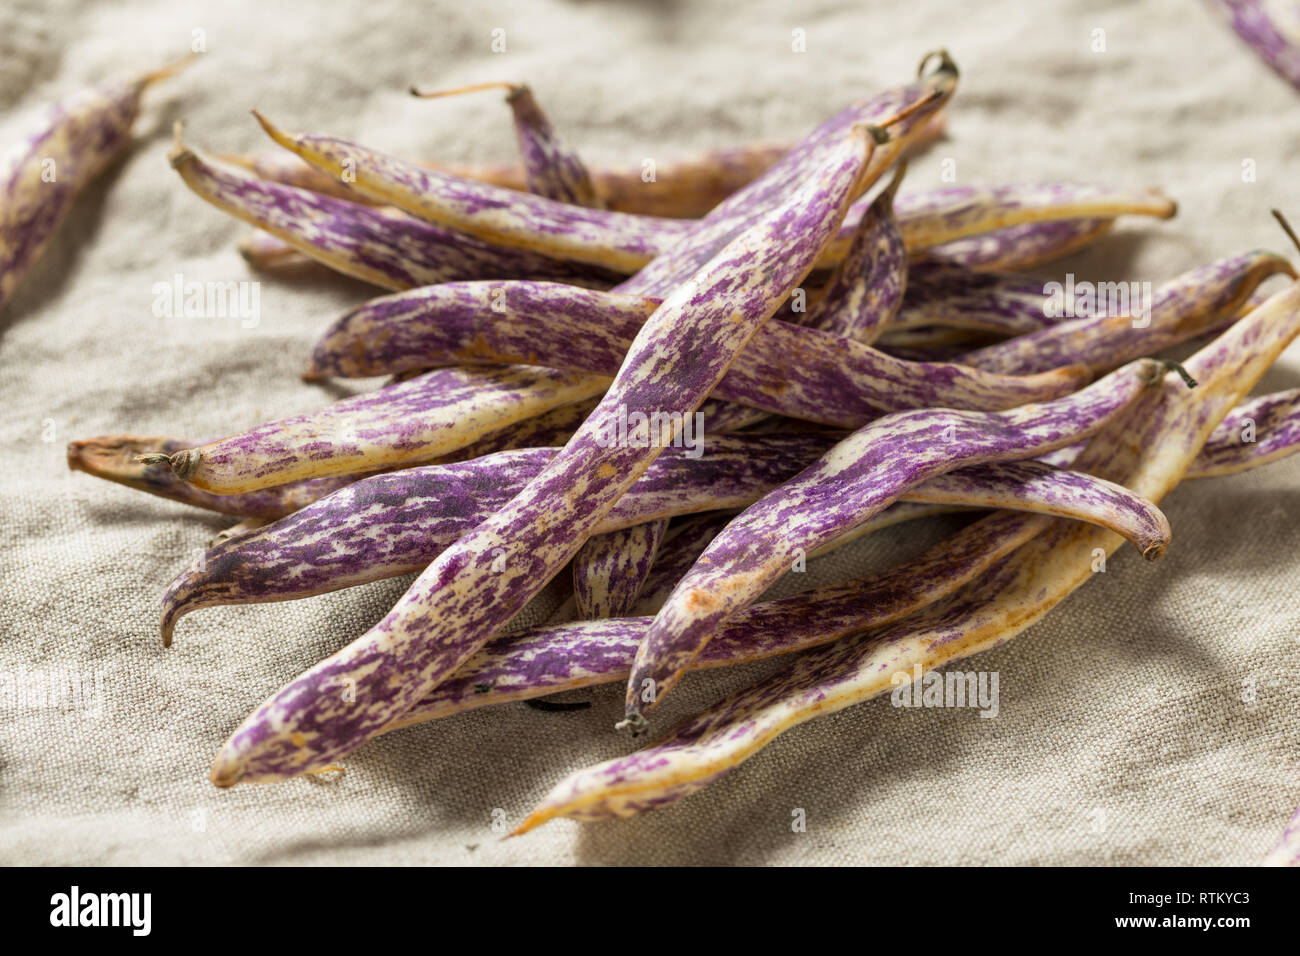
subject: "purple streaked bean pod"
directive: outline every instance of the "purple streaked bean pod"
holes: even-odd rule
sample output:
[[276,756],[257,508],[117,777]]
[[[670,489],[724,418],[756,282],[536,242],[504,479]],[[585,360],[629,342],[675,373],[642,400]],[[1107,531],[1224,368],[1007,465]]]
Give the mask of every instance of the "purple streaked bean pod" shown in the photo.
[[1272,68],[1295,87],[1300,90],[1300,12],[1293,4],[1272,2],[1268,0],[1217,0],[1217,4],[1226,16],[1233,30]]
[[507,91],[506,100],[511,109],[528,192],[553,200],[590,208],[604,208],[587,168],[578,155],[558,134],[526,84],[485,83],[453,90],[430,93],[411,88],[411,94],[422,98],[434,98],[488,89],[503,89]]
[[636,602],[631,611],[633,616],[654,615],[680,579],[691,567],[708,544],[735,515],[732,511],[705,513],[675,520],[670,525],[655,561],[647,574]]
[[352,476],[308,480],[241,494],[221,495],[206,492],[178,478],[166,463],[147,464],[138,460],[141,455],[152,452],[171,455],[183,452],[201,443],[163,437],[147,437],[128,435],[110,435],[68,443],[67,462],[70,468],[147,493],[218,513],[260,519],[275,519],[291,513],[354,480]]
[[955,84],[955,70],[945,55],[934,77],[845,110],[820,127],[757,180],[735,193],[699,222],[636,215],[579,207],[463,178],[393,157],[340,138],[284,132],[258,113],[253,113],[271,138],[322,172],[340,176],[347,171],[349,187],[374,201],[388,203],[428,221],[473,234],[490,242],[631,274],[650,266],[626,291],[665,293],[694,273],[723,246],[784,200],[791,190],[816,170],[852,126],[871,123],[882,127],[895,118],[904,125],[881,152],[880,160],[895,158],[927,118],[945,102]]
[[[349,312],[327,331],[313,354],[308,377],[330,374],[372,376],[444,362],[529,363],[608,375],[617,369],[647,315],[659,306],[660,299],[524,281],[508,283],[449,283],[376,299]],[[994,411],[1060,396],[1082,385],[1088,377],[1084,368],[1072,365],[1027,377],[989,375],[960,364],[916,363],[896,359],[851,338],[773,320],[759,329],[713,392],[716,398],[766,411],[851,429],[890,411],[937,406]]]
[[[998,512],[965,528],[907,563],[854,580],[747,607],[729,620],[691,665],[692,669],[726,666],[805,650],[902,618],[951,594],[1049,526],[1047,519],[1033,520],[1020,513]],[[529,629],[488,645],[388,729],[443,717],[465,710],[625,679],[629,675],[637,647],[651,626],[652,618],[640,615],[622,620]],[[1162,551],[1169,538],[1169,527],[1158,507],[1108,481],[1092,487],[1086,508],[1080,510],[1078,498],[1067,499],[1066,509],[1122,534],[1141,546]],[[715,516],[700,516],[696,529],[705,530],[716,522]],[[995,470],[997,466],[980,466],[980,470]],[[1011,463],[1015,469],[1028,463]]]
[[[1250,470],[1290,456],[1300,450],[1300,388],[1255,397],[1235,406],[1216,427],[1183,475],[1184,480],[1218,477]],[[1037,461],[1059,468],[1072,468],[1087,444],[1080,443],[1040,456]]]
[[1061,257],[1086,246],[1110,231],[1114,223],[1113,219],[1071,219],[1067,220],[1027,223],[946,243],[925,251],[925,258],[956,263],[975,270],[990,271],[1022,270]]
[[894,197],[906,167],[900,166],[889,186],[874,199],[862,217],[852,243],[832,278],[824,295],[801,324],[869,344],[873,341],[883,328],[892,322],[903,300],[908,278],[908,257],[903,235],[893,211]]
[[[173,581],[163,600],[163,640],[168,644],[178,618],[202,607],[293,600],[425,569],[450,543],[504,506],[552,460],[558,449],[536,448],[499,453],[466,462],[411,468],[362,479],[230,544],[211,548]],[[833,443],[828,436],[788,435],[716,437],[708,456],[698,460],[678,449],[666,449],[605,517],[597,529],[599,537],[671,516],[749,506],[813,461]],[[1112,504],[1113,490],[1077,473],[1058,471],[1036,462],[963,468],[910,489],[901,501],[814,553],[823,553],[882,527],[930,514],[970,508],[1012,508],[1104,522],[1124,509]],[[1134,516],[1120,530],[1145,552],[1161,545],[1163,530]]]
[[[692,664],[692,670],[726,666],[803,651],[903,617],[947,596],[1005,557],[1038,529],[1033,521],[1020,523],[1015,534],[1004,533],[1013,515],[998,512],[970,526],[909,562],[862,578],[750,606],[731,619]],[[451,677],[387,727],[387,731],[473,709],[627,679],[637,650],[652,622],[652,617],[639,616],[533,628],[495,641],[480,650]]]
[[[1121,215],[1143,215],[1167,220],[1176,214],[1176,204],[1158,191],[1054,182],[1031,184],[1014,184],[991,187],[952,187],[920,193],[899,195],[895,203],[895,212],[909,251],[930,250],[958,240],[1029,224],[1085,220],[1109,220]],[[848,235],[842,231],[840,241],[847,241]],[[852,211],[847,220],[852,224]]]
[[658,705],[721,625],[783,575],[799,557],[835,539],[888,506],[912,486],[961,466],[1026,458],[1073,443],[1094,433],[1136,400],[1159,376],[1162,366],[1150,359],[1133,363],[1073,394],[1047,403],[1025,405],[1011,411],[986,413],[930,409],[896,413],[869,424],[835,446],[820,460],[742,513],[714,540],[663,607],[642,644],[627,689],[625,726],[640,734],[646,723],[643,713]]
[[[173,581],[163,601],[163,639],[167,644],[178,618],[201,607],[296,599],[425,569],[445,548],[507,504],[556,457],[557,448],[524,448],[457,463],[409,468],[359,480],[252,534],[208,551]],[[748,505],[793,475],[833,443],[818,435],[719,436],[710,440],[708,454],[695,458],[688,449],[666,448],[596,526],[601,534],[676,515]]]
[[1065,316],[1052,318],[1045,307],[1048,295],[1045,290],[1046,280],[1034,276],[978,271],[958,263],[935,259],[913,263],[909,269],[906,294],[896,317],[888,326],[888,332],[927,326],[936,326],[1013,336],[1031,333],[1068,320]]
[[507,427],[556,408],[601,394],[609,383],[607,378],[521,366],[480,368],[439,368],[375,391],[344,399],[317,411],[271,422],[232,436],[169,455],[142,455],[145,464],[167,462],[177,477],[207,491],[222,494],[248,492],[307,479],[382,470],[441,458]]
[[[167,464],[145,464],[138,457],[151,451],[171,455],[204,443],[173,438],[112,435],[71,442],[66,450],[69,468],[161,497],[219,513],[262,519],[274,519],[288,514],[368,474],[362,473],[299,481],[241,494],[218,495],[205,492],[178,478]],[[436,460],[441,462],[467,460],[500,451],[521,448],[562,445],[593,409],[596,401],[590,400],[560,407],[489,434],[483,438]]]
[[218,168],[204,161],[181,143],[179,126],[176,145],[168,159],[190,189],[214,206],[269,233],[304,254],[344,274],[393,290],[455,280],[528,277],[605,288],[617,281],[616,275],[596,267],[567,261],[527,250],[503,246],[424,221],[397,210],[373,207],[308,190],[259,179],[243,171]]
[[[861,189],[878,130],[854,129],[787,201],[724,248],[690,280],[671,293],[642,327],[602,402],[548,466],[512,500],[442,553],[421,575],[385,618],[355,641],[284,687],[246,719],[216,756],[210,776],[215,785],[277,779],[319,769],[362,744],[448,676],[525,606],[569,561],[623,495],[675,437],[755,333],[806,275],[840,224],[851,196]],[[625,430],[632,420],[650,423],[644,435]],[[342,680],[351,691],[346,701],[335,689]]]
[[1188,470],[1186,477],[1197,478],[1227,475],[1251,469],[1289,456],[1300,450],[1300,388],[1259,396],[1233,408],[1214,431]]
[[[457,463],[415,467],[362,479],[226,546],[208,551],[172,582],[163,601],[163,639],[168,644],[177,619],[201,607],[296,599],[425,569],[449,544],[491,516],[522,490],[559,453],[557,448],[524,448]],[[834,440],[819,435],[717,436],[710,441],[708,454],[697,458],[689,449],[669,448],[653,462],[596,527],[601,535],[668,516],[749,505],[818,457]]]
[[653,565],[667,527],[667,519],[660,519],[593,536],[580,548],[573,560],[573,585],[577,611],[580,618],[588,620],[627,616],[637,599],[650,569]]
[[1142,355],[1149,355],[1199,334],[1217,323],[1232,317],[1263,280],[1280,273],[1294,277],[1296,272],[1285,258],[1260,249],[1243,254],[1222,258],[1171,279],[1156,290],[1147,308],[1138,309],[1132,306],[1129,283],[1101,283],[1097,294],[1115,298],[1118,308],[1093,308],[1091,317],[1078,318],[970,352],[960,359],[964,364],[1005,374],[1026,373],[1054,368],[1062,357],[1087,365],[1095,371],[1107,370]]
[[[1013,638],[1092,577],[1097,551],[1112,552],[1120,540],[1109,531],[1032,516],[1014,516],[1005,534],[1024,534],[1022,523],[1034,523],[1036,531],[1008,558],[958,592],[909,617],[798,657],[789,668],[732,695],[682,725],[662,740],[635,753],[577,771],[558,784],[515,832],[520,833],[557,817],[591,820],[625,816],[670,804],[726,774],[785,730],[884,693],[922,672],[933,670]],[[1199,386],[1190,390],[1170,375],[1091,442],[1080,465],[1156,503],[1173,488],[1219,420],[1243,397],[1300,330],[1300,285],[1292,284],[1185,363]],[[981,546],[993,548],[1001,534]]]
[[[643,169],[612,169],[596,167],[590,171],[604,206],[624,212],[676,218],[696,218],[707,214],[714,206],[750,182],[791,151],[791,144],[754,143],[710,152],[658,165],[654,180],[645,182]],[[335,174],[322,173],[293,154],[278,150],[254,155],[220,155],[216,158],[248,170],[260,178],[365,202]],[[460,176],[522,191],[528,188],[524,170],[520,166],[458,165],[420,161],[424,165]],[[942,123],[928,123],[916,143],[930,142],[942,133]]]
[[319,170],[348,178],[349,187],[372,201],[391,205],[425,221],[500,246],[631,274],[689,234],[695,225],[692,221],[634,215],[584,207],[464,178],[394,157],[337,137],[286,132],[255,110],[254,116],[273,140]]
[[80,192],[123,154],[130,142],[130,130],[138,114],[143,93],[150,85],[173,74],[193,58],[189,56],[163,69],[128,80],[110,82],[81,91],[53,106],[40,121],[40,127],[8,160],[0,184],[0,310],[7,302],[23,277],[46,250]]
[[[764,174],[717,205],[687,237],[617,287],[619,291],[662,297],[698,270],[726,244],[782,202],[856,124],[890,125],[891,139],[874,152],[866,179],[872,182],[918,142],[932,136],[933,122],[955,93],[959,70],[944,50],[927,55],[922,62],[918,81],[852,104],[814,130]],[[840,245],[845,252],[852,243],[852,229]],[[826,262],[824,249],[822,267],[833,266],[838,259]]]

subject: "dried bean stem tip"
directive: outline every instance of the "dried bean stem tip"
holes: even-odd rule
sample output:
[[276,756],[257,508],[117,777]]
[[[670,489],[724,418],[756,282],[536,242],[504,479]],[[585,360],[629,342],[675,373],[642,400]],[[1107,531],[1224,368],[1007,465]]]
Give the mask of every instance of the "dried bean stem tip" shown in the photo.
[[1271,212],[1293,244],[1300,251],[1300,239],[1295,232],[1284,215],[1277,209],[1272,209]]
[[615,731],[622,731],[627,730],[633,738],[639,737],[648,730],[648,721],[638,712],[631,712],[624,719],[615,724]]
[[166,464],[180,480],[188,480],[197,469],[202,453],[197,449],[187,449],[171,455],[159,453],[148,453],[137,455],[134,460],[145,465]]
[[458,95],[490,89],[507,89],[507,100],[512,99],[524,93],[528,90],[527,85],[497,81],[470,85],[449,90],[431,91],[423,91],[413,84],[409,89],[410,94],[418,98],[425,98],[430,99]]
[[1189,389],[1196,388],[1198,383],[1190,374],[1184,366],[1177,362],[1171,360],[1159,359],[1158,361],[1164,370],[1169,371],[1173,371],[1177,373]]

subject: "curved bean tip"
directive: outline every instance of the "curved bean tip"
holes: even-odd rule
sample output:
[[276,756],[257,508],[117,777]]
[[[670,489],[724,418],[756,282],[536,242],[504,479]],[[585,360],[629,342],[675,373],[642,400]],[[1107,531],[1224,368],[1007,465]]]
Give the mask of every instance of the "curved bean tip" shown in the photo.
[[286,133],[277,127],[255,108],[249,110],[250,112],[272,140],[287,148],[291,148],[289,144],[291,139]]
[[1150,544],[1141,552],[1143,559],[1149,562],[1156,562],[1163,558],[1167,550],[1168,544],[1167,540],[1161,540]]
[[210,770],[209,779],[215,785],[222,788],[228,788],[235,785],[242,776],[242,766],[229,758],[223,752],[218,755]]
[[504,836],[503,840],[523,835],[533,829],[551,819],[554,814],[539,808],[528,815],[521,824]]

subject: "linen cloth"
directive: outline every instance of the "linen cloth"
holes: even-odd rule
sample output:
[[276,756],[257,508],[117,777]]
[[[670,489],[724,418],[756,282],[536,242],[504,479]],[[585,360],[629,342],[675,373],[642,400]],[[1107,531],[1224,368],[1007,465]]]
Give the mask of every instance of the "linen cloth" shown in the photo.
[[[1175,532],[1167,558],[1149,566],[1127,547],[1095,579],[1016,640],[958,666],[999,674],[1000,711],[895,708],[883,697],[792,730],[720,782],[668,809],[605,824],[553,823],[520,839],[502,840],[493,820],[512,826],[569,770],[625,752],[630,743],[610,728],[621,712],[622,686],[593,689],[589,711],[545,714],[516,703],[391,733],[350,756],[345,774],[219,791],[206,780],[209,763],[228,733],[272,691],[379,620],[411,577],[291,603],[205,610],[184,619],[169,651],[157,637],[158,601],[167,583],[229,520],[66,471],[66,442],[116,431],[206,439],[318,407],[376,382],[308,386],[297,379],[317,332],[375,289],[313,269],[282,278],[253,274],[234,249],[245,228],[188,192],[165,161],[172,120],[185,118],[189,143],[215,153],[272,148],[245,110],[255,106],[286,128],[335,133],[396,154],[450,161],[510,161],[514,149],[507,107],[492,93],[425,103],[406,95],[411,82],[437,89],[490,80],[528,81],[554,122],[590,163],[633,167],[751,140],[792,141],[852,99],[909,80],[925,51],[946,46],[963,70],[946,139],[912,164],[904,190],[939,188],[946,159],[962,185],[1053,179],[1163,187],[1181,203],[1172,222],[1127,221],[1098,245],[1042,270],[1044,277],[1159,282],[1212,258],[1259,246],[1289,251],[1267,209],[1299,213],[1297,92],[1268,70],[1207,6],[1178,3],[871,2],[425,4],[359,0],[322,5],[142,0],[114,5],[26,0],[0,7],[0,84],[11,141],[21,114],[110,76],[160,66],[201,38],[207,50],[189,70],[149,92],[129,156],[86,192],[53,246],[0,317],[0,518],[0,673],[38,682],[63,672],[90,687],[80,706],[11,702],[0,715],[0,862],[70,864],[711,864],[1254,864],[1268,851],[1300,798],[1298,655],[1300,459],[1181,487],[1163,502]],[[906,559],[959,526],[952,517],[895,528],[812,563],[775,592],[829,582]],[[184,281],[260,280],[260,322],[155,317],[153,286]],[[777,661],[689,677],[656,716],[661,729],[777,667]],[[1294,352],[1270,373],[1260,390],[1296,387],[1300,371]],[[552,588],[530,608],[540,620],[560,599]]]

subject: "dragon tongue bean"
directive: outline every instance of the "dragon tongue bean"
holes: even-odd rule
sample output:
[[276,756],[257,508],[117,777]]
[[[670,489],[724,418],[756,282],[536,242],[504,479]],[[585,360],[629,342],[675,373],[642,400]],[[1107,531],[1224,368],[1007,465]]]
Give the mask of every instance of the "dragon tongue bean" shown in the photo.
[[604,208],[587,168],[578,155],[564,142],[540,107],[528,86],[502,83],[487,83],[450,91],[428,93],[412,88],[411,93],[420,98],[432,98],[487,89],[505,89],[514,120],[518,144],[523,163],[527,191],[549,199],[591,208]]
[[[913,560],[879,573],[745,608],[727,623],[691,667],[710,668],[799,652],[899,619],[952,593],[1047,527],[1047,522],[1027,520],[1021,514],[999,513],[974,523]],[[485,646],[456,673],[387,729],[393,729],[471,709],[627,678],[638,646],[653,621],[649,617],[533,629]],[[1024,462],[962,470],[932,480],[920,487],[942,488],[944,480],[964,473],[967,487],[979,487],[978,471],[988,476],[989,505],[997,507],[996,494],[1021,506],[1038,491],[1044,514],[1061,505],[1074,510],[1070,517],[1083,518],[1126,535],[1148,555],[1162,553],[1170,534],[1166,519],[1156,506],[1119,486],[1079,473],[1059,473]],[[708,533],[717,518],[702,515],[689,530]]]
[[130,142],[130,130],[139,112],[142,94],[151,85],[171,75],[193,60],[189,55],[170,66],[131,80],[113,82],[85,90],[57,104],[43,120],[40,128],[11,160],[0,188],[0,310],[10,298],[21,279],[46,250],[80,192],[123,154]]
[[[720,778],[783,732],[807,720],[843,709],[899,686],[896,674],[910,680],[915,668],[926,672],[1013,638],[1093,576],[1097,552],[1112,552],[1120,540],[1109,531],[1031,516],[1010,516],[1004,531],[982,543],[992,548],[1002,535],[1023,535],[1025,522],[1034,522],[1034,530],[1008,560],[958,593],[910,617],[801,656],[790,668],[732,695],[688,721],[660,741],[633,754],[577,771],[558,784],[515,832],[519,834],[558,816],[589,820],[625,816],[668,805]],[[1171,375],[1144,395],[1093,440],[1079,465],[1156,502],[1174,487],[1215,427],[1300,331],[1300,286],[1293,283],[1185,363],[1199,385],[1191,390]]]
[[[368,376],[423,367],[432,362],[524,362],[601,374],[614,374],[645,319],[663,301],[654,297],[576,289],[561,284],[522,281],[507,283],[451,283],[375,299],[342,316],[315,346],[308,376],[334,374]],[[1002,376],[959,364],[917,363],[896,359],[863,343],[836,334],[773,320],[761,327],[715,389],[714,397],[770,412],[846,428],[857,427],[887,412],[932,406],[981,409],[1003,409],[1063,395],[1083,384],[1089,376],[1083,366],[1069,365],[1028,376]]]
[[799,475],[742,513],[714,540],[663,607],[642,644],[628,685],[624,725],[639,734],[646,722],[642,712],[657,706],[724,621],[777,580],[799,556],[823,545],[884,509],[910,487],[962,465],[1025,458],[1068,444],[1094,433],[1131,403],[1158,377],[1159,364],[1145,360],[1133,363],[1074,394],[1042,405],[1026,405],[1009,412],[981,413],[930,409],[889,415],[854,433]]
[[222,169],[206,162],[181,142],[178,123],[175,146],[169,157],[173,167],[189,188],[212,205],[263,230],[302,253],[342,273],[393,290],[453,280],[527,277],[568,282],[577,285],[606,287],[618,280],[613,272],[524,249],[504,246],[424,221],[397,210],[374,207],[314,191],[260,179],[241,169]]
[[[281,690],[249,717],[217,755],[210,776],[221,787],[245,780],[277,779],[319,769],[362,744],[455,670],[563,568],[618,500],[672,440],[753,335],[809,271],[838,228],[851,197],[863,187],[868,161],[882,132],[855,128],[785,203],[727,246],[689,281],[670,294],[640,330],[606,397],[549,465],[508,504],[441,554],[376,627]],[[632,411],[656,423],[645,441],[610,440]],[[355,701],[344,701],[332,690],[340,680],[356,682]]]

